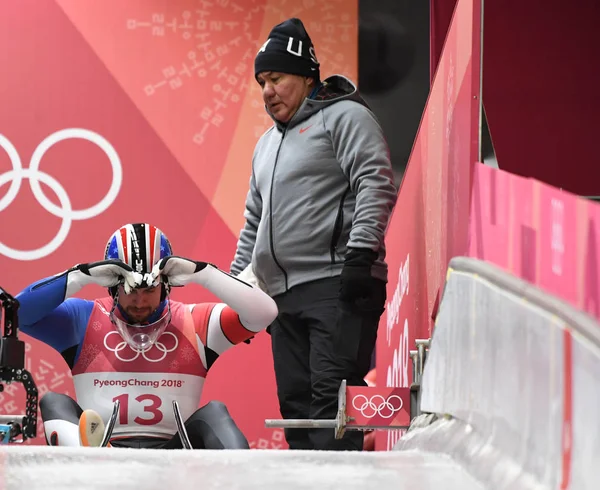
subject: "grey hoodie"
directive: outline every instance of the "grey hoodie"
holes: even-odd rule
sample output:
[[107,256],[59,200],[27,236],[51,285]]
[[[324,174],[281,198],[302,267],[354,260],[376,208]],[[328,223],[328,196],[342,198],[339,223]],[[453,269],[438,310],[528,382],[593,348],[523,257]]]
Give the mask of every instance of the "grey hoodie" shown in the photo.
[[239,238],[231,272],[236,276],[251,262],[256,276],[266,287],[268,295],[275,296],[299,284],[341,274],[347,248],[366,248],[378,252],[378,258],[372,268],[372,276],[387,281],[387,266],[385,259],[384,237],[397,197],[387,145],[381,128],[354,85],[347,78],[337,75],[327,79],[315,98],[305,100],[286,126],[277,123],[265,132],[256,145],[252,163],[252,172],[244,216],[246,221]]

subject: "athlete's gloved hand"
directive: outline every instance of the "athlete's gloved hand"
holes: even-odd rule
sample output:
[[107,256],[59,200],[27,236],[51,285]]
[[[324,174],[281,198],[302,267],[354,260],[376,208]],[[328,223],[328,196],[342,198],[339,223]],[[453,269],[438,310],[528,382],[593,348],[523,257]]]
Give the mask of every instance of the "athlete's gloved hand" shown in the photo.
[[143,279],[142,275],[134,271],[130,266],[119,260],[113,259],[89,263],[79,264],[68,271],[67,286],[67,297],[88,284],[95,284],[105,287],[113,287],[123,283],[125,293],[129,294],[135,287],[140,285]]
[[250,332],[257,333],[265,329],[277,317],[278,311],[276,303],[269,295],[257,288],[221,270],[211,263],[196,261],[176,256],[169,256],[159,261],[154,267],[152,273],[154,277],[162,279],[169,286],[183,286],[192,282],[200,285],[208,290],[238,315],[240,323]]
[[209,264],[205,262],[200,262],[177,256],[168,256],[159,261],[154,267],[152,271],[152,275],[155,281],[160,277],[171,286],[184,286],[192,282],[202,283],[198,274],[205,269]]

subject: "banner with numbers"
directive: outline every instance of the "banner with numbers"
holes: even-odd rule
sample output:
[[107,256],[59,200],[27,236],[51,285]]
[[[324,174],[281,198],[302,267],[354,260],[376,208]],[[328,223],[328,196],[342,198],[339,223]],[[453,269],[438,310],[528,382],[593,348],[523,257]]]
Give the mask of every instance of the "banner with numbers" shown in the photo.
[[[0,21],[0,63],[4,70],[0,101],[0,285],[14,295],[34,280],[63,271],[76,263],[100,259],[110,233],[126,222],[149,221],[162,229],[170,239],[176,254],[212,262],[228,271],[243,218],[243,208],[249,180],[252,154],[257,139],[271,124],[262,103],[258,85],[253,80],[253,57],[274,25],[294,15],[302,19],[315,44],[324,77],[338,72],[357,80],[358,0],[303,1],[269,0],[175,0],[167,2],[128,0],[24,0],[5,3]],[[264,418],[279,418],[268,334],[262,333],[251,342],[231,349],[213,366],[201,401],[222,400],[255,448],[285,448],[282,432],[264,428]],[[61,356],[43,344],[24,335],[27,345],[27,368],[33,373],[41,395],[50,390],[73,395],[73,382]],[[25,400],[22,388],[12,385],[0,395],[0,414],[21,413]],[[176,300],[197,302],[215,299],[202,288],[191,286],[173,293]],[[78,296],[90,299],[106,293],[100,288],[87,287]],[[32,442],[44,444],[42,436]]]

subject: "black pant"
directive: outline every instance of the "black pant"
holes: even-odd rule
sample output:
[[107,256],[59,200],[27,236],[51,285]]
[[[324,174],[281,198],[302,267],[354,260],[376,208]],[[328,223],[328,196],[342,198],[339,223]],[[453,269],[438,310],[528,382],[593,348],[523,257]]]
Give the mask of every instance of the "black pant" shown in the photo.
[[[191,444],[194,449],[249,449],[249,443],[231,417],[226,407],[222,402],[210,401],[191,415],[184,423]],[[49,392],[40,401],[40,410],[43,421],[61,419],[77,424],[83,411],[76,401],[67,395]],[[146,437],[132,437],[111,441],[111,446],[116,447],[179,449],[183,448],[178,432],[169,439]],[[50,445],[55,445],[55,441],[46,441]]]
[[[278,397],[281,415],[285,419],[335,419],[338,406],[338,392],[342,380],[346,379],[348,385],[365,386],[364,378],[370,369],[371,356],[375,346],[379,321],[384,309],[386,297],[385,283],[378,280],[376,289],[369,300],[358,305],[339,301],[340,277],[334,277],[300,285],[274,298],[279,308],[279,315],[270,328]],[[364,434],[359,431],[347,431],[342,439],[336,441],[333,429],[294,429],[285,429],[286,440],[291,449],[344,450],[362,450]]]

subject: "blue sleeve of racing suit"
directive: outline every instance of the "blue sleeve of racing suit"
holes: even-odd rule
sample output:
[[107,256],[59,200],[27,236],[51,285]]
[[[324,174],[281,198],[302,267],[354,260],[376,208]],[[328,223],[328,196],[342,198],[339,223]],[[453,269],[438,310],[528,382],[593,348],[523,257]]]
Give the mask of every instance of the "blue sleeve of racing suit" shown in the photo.
[[73,364],[77,361],[84,338],[87,325],[94,305],[93,301],[76,298],[64,299],[67,285],[67,273],[43,279],[29,286],[19,293],[16,297],[20,304],[18,312],[19,326],[20,330],[34,338],[43,342],[62,354],[68,349],[77,348]]

